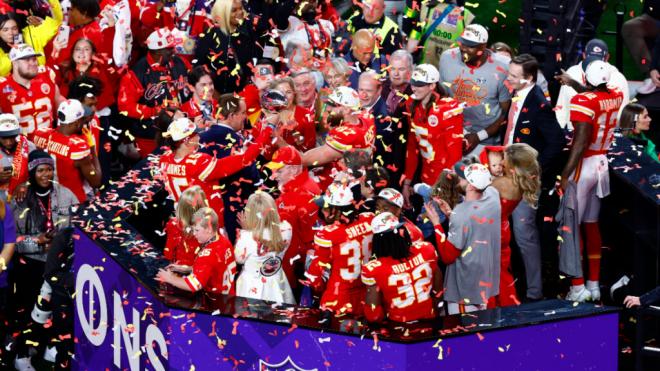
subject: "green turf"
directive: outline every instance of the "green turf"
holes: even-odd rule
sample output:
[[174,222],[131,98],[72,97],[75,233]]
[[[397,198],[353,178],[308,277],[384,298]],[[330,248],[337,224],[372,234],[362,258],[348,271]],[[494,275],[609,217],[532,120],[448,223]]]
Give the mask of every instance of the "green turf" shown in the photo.
[[[475,22],[488,27],[490,31],[489,43],[500,41],[504,42],[517,49],[519,45],[519,32],[520,18],[522,0],[489,0],[473,1],[467,0],[466,5],[476,16]],[[597,30],[597,36],[608,42],[613,64],[616,53],[616,44],[615,36],[603,35],[604,30],[615,30],[616,18],[614,7],[621,0],[607,0],[607,6]],[[639,80],[643,78],[637,69],[628,51],[624,48],[624,75],[633,80]],[[630,10],[634,11],[634,15],[640,14],[642,7],[641,1],[636,0],[623,1],[627,8],[625,20],[630,19]]]

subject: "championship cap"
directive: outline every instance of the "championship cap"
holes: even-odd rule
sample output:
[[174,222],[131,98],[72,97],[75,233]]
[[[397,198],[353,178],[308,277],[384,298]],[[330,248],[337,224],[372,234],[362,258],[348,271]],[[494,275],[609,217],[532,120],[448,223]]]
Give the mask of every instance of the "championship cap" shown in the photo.
[[295,147],[291,146],[285,146],[280,148],[274,153],[270,162],[265,165],[268,169],[275,170],[279,169],[287,165],[302,165],[302,158],[300,153]]
[[414,86],[424,86],[428,84],[435,83],[439,82],[440,77],[439,72],[436,67],[430,64],[420,64],[415,67],[411,75],[411,84]]
[[587,82],[593,86],[598,86],[604,83],[609,83],[611,76],[611,66],[606,62],[599,60],[595,60],[589,64],[585,72]]
[[197,132],[197,128],[195,124],[189,119],[185,117],[181,117],[171,122],[166,133],[173,141],[177,142],[187,138]]
[[355,110],[359,109],[360,105],[359,95],[355,90],[349,87],[345,86],[341,86],[334,89],[328,97],[329,100],[333,103],[340,106],[348,107]]
[[488,169],[485,165],[478,163],[472,163],[474,164],[467,165],[460,173],[456,172],[461,178],[466,179],[468,183],[479,190],[483,190],[490,185],[492,181],[492,177]]
[[373,219],[371,223],[372,230],[374,234],[382,233],[392,231],[394,231],[403,224],[390,212],[384,212],[376,215]]
[[13,137],[17,136],[20,132],[20,126],[17,118],[12,114],[0,114],[0,137]]
[[344,185],[334,184],[328,188],[330,194],[325,196],[325,200],[329,205],[341,207],[346,206],[351,206],[354,202],[354,198],[352,190],[348,187]]
[[9,57],[12,62],[25,58],[32,57],[38,57],[43,55],[34,51],[32,46],[22,43],[15,46],[10,50]]
[[582,62],[582,66],[584,72],[590,63],[597,60],[604,61],[609,53],[608,46],[603,40],[599,39],[591,39],[586,45],[584,50],[585,56],[584,60]]
[[65,125],[73,123],[78,120],[84,117],[92,114],[92,110],[88,107],[83,105],[80,101],[73,99],[67,99],[60,104],[58,108],[57,115],[58,123],[61,125]]
[[466,46],[470,47],[474,47],[488,42],[488,31],[482,26],[478,24],[473,23],[465,27],[464,31],[458,39],[458,42]]
[[175,42],[174,37],[171,33],[169,29],[165,28],[161,28],[152,32],[148,37],[146,41],[146,44],[149,50],[156,50],[175,47]]
[[402,208],[404,203],[404,199],[401,193],[395,189],[391,188],[384,188],[378,193],[378,197],[383,199],[396,206]]

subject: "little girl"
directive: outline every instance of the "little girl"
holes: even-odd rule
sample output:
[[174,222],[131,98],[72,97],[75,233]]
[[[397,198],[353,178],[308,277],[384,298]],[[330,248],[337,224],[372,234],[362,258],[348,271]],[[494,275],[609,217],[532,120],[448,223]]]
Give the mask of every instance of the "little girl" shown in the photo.
[[164,256],[174,264],[179,265],[192,266],[196,256],[199,245],[196,238],[192,235],[192,218],[196,211],[207,206],[207,202],[206,195],[200,186],[192,186],[182,193],[181,198],[176,206],[175,217],[171,218],[166,225],[165,230],[167,237],[164,252]]
[[292,231],[289,223],[280,219],[275,202],[271,196],[264,192],[257,192],[249,197],[244,213],[240,218],[241,227],[234,251],[236,262],[244,265],[236,284],[236,296],[252,298],[281,303],[295,304],[295,300],[287,278],[282,268],[282,260],[291,241]]

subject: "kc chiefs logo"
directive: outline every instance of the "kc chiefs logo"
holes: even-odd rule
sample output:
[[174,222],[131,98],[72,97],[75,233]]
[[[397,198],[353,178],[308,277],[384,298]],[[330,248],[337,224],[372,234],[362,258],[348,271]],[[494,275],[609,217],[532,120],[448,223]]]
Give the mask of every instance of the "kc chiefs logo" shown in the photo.
[[145,100],[149,101],[154,100],[165,94],[166,90],[166,88],[165,83],[157,83],[155,84],[149,84],[149,85],[146,90],[145,89],[144,96]]
[[43,94],[49,94],[51,90],[49,85],[47,83],[43,83],[41,86],[41,90]]

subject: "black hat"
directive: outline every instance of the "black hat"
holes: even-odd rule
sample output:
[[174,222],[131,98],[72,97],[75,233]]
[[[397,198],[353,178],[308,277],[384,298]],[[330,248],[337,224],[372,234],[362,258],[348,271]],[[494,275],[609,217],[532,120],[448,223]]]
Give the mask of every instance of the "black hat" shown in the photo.
[[49,154],[44,151],[39,149],[36,149],[29,153],[28,158],[28,171],[35,169],[40,165],[45,164],[49,165],[54,168],[54,160]]

